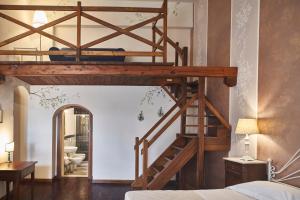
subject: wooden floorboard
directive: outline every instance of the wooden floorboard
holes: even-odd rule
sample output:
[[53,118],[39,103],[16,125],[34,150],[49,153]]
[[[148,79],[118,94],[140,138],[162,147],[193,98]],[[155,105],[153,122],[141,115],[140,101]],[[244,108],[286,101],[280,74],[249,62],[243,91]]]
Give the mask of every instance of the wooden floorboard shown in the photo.
[[[131,190],[131,186],[127,184],[93,184],[89,182],[86,178],[67,178],[69,179],[56,180],[51,183],[35,183],[34,196],[33,200],[124,200],[124,196],[126,192]],[[21,200],[32,200],[31,196],[30,185],[29,183],[22,183],[20,190],[20,194]]]

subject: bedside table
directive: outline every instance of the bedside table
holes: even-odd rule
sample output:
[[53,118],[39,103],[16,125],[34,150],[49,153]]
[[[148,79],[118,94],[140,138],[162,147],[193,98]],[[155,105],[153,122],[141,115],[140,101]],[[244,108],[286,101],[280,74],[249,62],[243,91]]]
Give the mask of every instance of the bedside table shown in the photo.
[[246,182],[249,182],[259,180],[267,180],[267,162],[263,161],[256,160],[252,161],[244,161],[239,158],[224,158],[225,164],[225,187]]

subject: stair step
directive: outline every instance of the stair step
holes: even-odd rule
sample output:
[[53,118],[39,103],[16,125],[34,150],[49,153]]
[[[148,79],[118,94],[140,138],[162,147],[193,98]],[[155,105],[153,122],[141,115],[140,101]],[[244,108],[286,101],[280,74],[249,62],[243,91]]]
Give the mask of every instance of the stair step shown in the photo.
[[177,150],[182,151],[184,148],[185,147],[173,146],[172,147],[172,148]]
[[186,117],[198,117],[198,115],[187,114]]
[[[204,125],[204,127],[209,128],[213,128],[222,127],[219,125]],[[186,125],[186,127],[199,127],[199,124],[195,125]]]
[[186,127],[198,127],[200,125],[186,125]]
[[196,138],[198,134],[194,134],[193,132],[192,134],[186,133],[188,134],[184,134],[182,137],[190,139],[192,139]]
[[198,105],[189,105],[191,106],[187,106],[190,108],[198,108]]
[[172,161],[173,159],[173,158],[166,156],[163,158],[168,161]]
[[[188,114],[184,115],[187,117],[200,117],[198,115]],[[206,115],[203,117],[208,118],[216,117],[217,116],[211,115]]]
[[162,171],[163,167],[154,166],[152,167],[153,169],[156,173],[160,173]]

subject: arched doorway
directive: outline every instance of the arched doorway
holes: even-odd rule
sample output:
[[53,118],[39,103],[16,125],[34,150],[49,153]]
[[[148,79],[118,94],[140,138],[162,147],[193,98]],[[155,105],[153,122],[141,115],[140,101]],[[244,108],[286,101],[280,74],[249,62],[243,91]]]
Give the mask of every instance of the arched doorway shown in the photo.
[[61,178],[62,177],[87,177],[92,180],[92,159],[93,139],[92,135],[93,131],[93,116],[91,112],[83,106],[77,105],[66,105],[56,110],[53,116],[53,149],[52,153],[53,171],[53,177]]
[[26,154],[27,152],[27,144],[26,139],[27,135],[28,115],[28,108],[29,94],[27,89],[23,86],[19,86],[15,88],[14,93],[14,105],[13,109],[14,123],[14,139],[15,147],[13,156],[13,160],[15,161],[26,160],[27,156]]

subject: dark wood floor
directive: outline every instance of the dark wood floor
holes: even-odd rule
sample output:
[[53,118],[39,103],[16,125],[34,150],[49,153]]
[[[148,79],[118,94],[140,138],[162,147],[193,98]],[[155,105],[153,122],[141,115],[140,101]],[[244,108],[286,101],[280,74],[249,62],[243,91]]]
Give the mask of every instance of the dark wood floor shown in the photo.
[[[72,178],[70,179],[56,180],[51,183],[36,183],[34,191],[34,200],[124,200],[124,196],[126,192],[131,190],[130,185],[121,185],[99,184],[91,184],[87,179],[81,178]],[[20,189],[20,200],[31,200],[30,183],[23,183]]]

